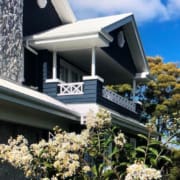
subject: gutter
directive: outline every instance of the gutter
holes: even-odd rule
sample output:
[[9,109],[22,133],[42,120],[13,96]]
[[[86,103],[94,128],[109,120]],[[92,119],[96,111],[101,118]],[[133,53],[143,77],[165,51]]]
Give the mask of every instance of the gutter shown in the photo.
[[144,124],[140,123],[136,120],[128,117],[123,116],[119,114],[112,112],[112,116],[113,120],[114,123],[119,125],[124,128],[127,128],[127,130],[132,130],[131,134],[132,133],[137,134],[137,133],[148,134],[148,130],[146,128]]
[[109,43],[113,41],[113,37],[105,32],[101,30],[99,31],[93,31],[89,33],[90,32],[87,32],[79,34],[71,34],[58,36],[50,37],[42,37],[38,38],[39,35],[43,36],[41,35],[44,33],[42,33],[35,35],[25,37],[24,40],[27,44],[28,41],[28,44],[36,44],[51,43],[66,40],[66,41],[69,40],[69,41],[73,39],[83,38],[84,39],[92,36],[96,36],[98,35],[104,39],[107,43]]

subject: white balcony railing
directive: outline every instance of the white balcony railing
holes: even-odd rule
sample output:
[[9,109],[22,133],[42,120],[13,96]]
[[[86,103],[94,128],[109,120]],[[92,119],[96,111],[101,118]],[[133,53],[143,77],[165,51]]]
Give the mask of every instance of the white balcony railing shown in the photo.
[[107,89],[108,88],[103,87],[102,92],[102,96],[112,102],[125,108],[133,112],[136,112],[136,107],[135,103],[134,103],[123,97],[112,91]]
[[59,91],[58,96],[65,95],[76,95],[83,94],[83,82],[79,82],[75,83],[66,83],[58,84],[59,88]]

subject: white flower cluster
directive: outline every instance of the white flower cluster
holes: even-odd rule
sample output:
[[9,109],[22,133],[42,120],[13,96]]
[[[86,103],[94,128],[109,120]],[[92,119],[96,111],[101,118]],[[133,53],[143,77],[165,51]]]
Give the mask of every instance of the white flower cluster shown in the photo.
[[111,125],[111,115],[108,111],[103,109],[99,109],[98,113],[96,114],[95,115],[93,111],[89,111],[87,114],[86,121],[86,125],[88,129],[94,128],[95,129],[102,129],[107,127]]
[[30,165],[33,159],[33,156],[30,154],[28,145],[28,141],[21,135],[18,135],[16,139],[12,139],[12,137],[8,140],[8,144],[10,145],[1,144],[0,147],[0,159],[7,161],[14,166],[14,167],[23,169],[23,170],[27,176],[31,175],[31,169]]
[[[36,144],[33,144],[29,146],[27,140],[23,136],[19,136],[15,139],[9,138],[8,145],[0,144],[0,159],[7,161],[15,167],[22,169],[25,173],[26,177],[34,177],[38,176],[45,180],[50,180],[65,179],[71,177],[76,174],[80,171],[88,171],[89,167],[81,162],[81,157],[83,153],[83,149],[87,146],[88,142],[89,132],[88,130],[83,131],[81,134],[69,133],[59,130],[53,137],[47,141],[43,140]],[[54,172],[53,177],[48,177],[48,172],[49,170]]]
[[161,179],[162,176],[161,175],[160,171],[157,170],[153,168],[149,168],[143,163],[136,163],[131,165],[127,168],[126,172],[127,170],[127,176],[126,174],[125,180],[136,180],[134,179],[139,180],[156,180]]
[[126,142],[125,135],[123,133],[119,133],[116,137],[115,135],[114,142],[117,146],[121,148],[125,146],[124,145]]

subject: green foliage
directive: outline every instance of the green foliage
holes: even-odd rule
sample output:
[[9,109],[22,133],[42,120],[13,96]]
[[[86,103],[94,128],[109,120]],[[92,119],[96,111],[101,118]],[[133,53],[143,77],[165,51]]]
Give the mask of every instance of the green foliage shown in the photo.
[[[111,179],[122,180],[122,179],[129,180],[134,180],[135,176],[137,180],[142,179],[147,179],[152,180],[161,178],[161,173],[158,169],[163,169],[167,164],[171,163],[171,160],[167,154],[167,150],[166,146],[162,144],[162,142],[152,137],[151,132],[153,132],[153,127],[149,124],[147,130],[149,130],[148,136],[142,134],[138,135],[142,140],[143,143],[135,148],[127,142],[125,136],[121,131],[119,127],[112,125],[110,113],[102,109],[95,115],[91,113],[87,119],[87,129],[83,130],[81,134],[71,133],[55,128],[54,130],[54,134],[48,141],[44,140],[34,144],[28,145],[27,141],[23,136],[19,136],[15,139],[11,139],[8,141],[9,145],[0,144],[0,158],[5,161],[7,161],[16,167],[22,169],[27,177],[31,178],[35,178],[37,177],[42,180],[76,179],[89,180],[107,180]],[[173,168],[177,168],[172,166],[172,172],[174,172]],[[177,158],[176,154],[173,158]]]
[[144,119],[148,122],[153,122],[156,126],[161,138],[161,135],[168,137],[173,136],[177,138],[171,138],[171,143],[178,142],[179,131],[180,125],[179,121],[180,117],[180,79],[179,81],[180,75],[180,69],[176,64],[172,63],[164,63],[162,58],[158,56],[159,57],[146,57],[149,64],[151,76],[154,77],[150,81],[144,84],[138,85],[137,94],[136,94],[139,99],[143,103],[144,115]]
[[130,84],[124,83],[126,84],[111,85],[107,86],[108,89],[113,91],[125,97],[130,98],[132,90],[132,88]]
[[180,178],[180,172],[179,174],[180,170],[180,150],[173,150],[171,156],[173,162],[172,166],[170,170],[169,180],[179,180]]

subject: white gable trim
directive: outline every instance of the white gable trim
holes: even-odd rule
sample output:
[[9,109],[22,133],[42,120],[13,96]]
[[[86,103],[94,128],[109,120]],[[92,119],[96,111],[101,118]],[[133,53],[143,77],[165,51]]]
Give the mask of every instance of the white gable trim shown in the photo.
[[68,0],[51,0],[52,3],[54,7],[62,22],[64,24],[72,23],[76,22],[76,18],[71,8],[69,2],[68,4]]

